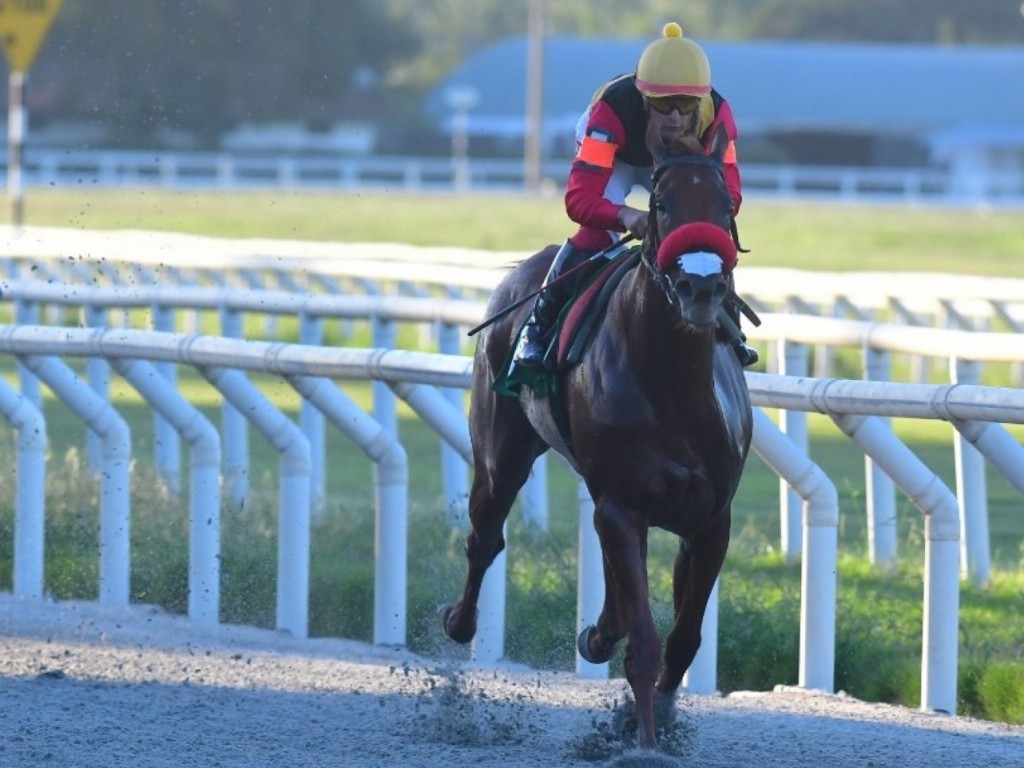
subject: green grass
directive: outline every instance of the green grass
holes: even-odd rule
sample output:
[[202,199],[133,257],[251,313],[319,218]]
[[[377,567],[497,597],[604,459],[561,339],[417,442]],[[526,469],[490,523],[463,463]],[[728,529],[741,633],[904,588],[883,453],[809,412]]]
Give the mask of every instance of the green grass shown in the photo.
[[[26,224],[106,229],[128,228],[184,231],[228,237],[271,237],[350,241],[389,241],[528,251],[572,232],[558,199],[505,195],[415,197],[403,194],[195,193],[91,190],[29,190]],[[1024,234],[1017,215],[956,210],[764,203],[748,199],[740,218],[742,239],[752,250],[743,263],[820,270],[921,270],[1024,277]],[[923,517],[904,497],[898,498],[899,566],[894,572],[877,572],[867,566],[863,456],[826,418],[810,417],[811,455],[836,483],[840,496],[840,553],[836,686],[864,699],[919,704],[923,553]],[[799,567],[783,562],[778,550],[778,478],[753,456],[735,502],[732,545],[722,576],[719,681],[723,691],[796,682],[799,603]],[[1020,688],[1024,632],[1024,529],[1019,494],[991,471],[988,480],[994,579],[988,588],[961,587],[960,712],[1022,723]],[[553,461],[550,472],[551,532],[540,539],[513,513],[509,529],[508,656],[537,666],[570,670],[573,665],[576,563],[576,483]],[[310,633],[371,640],[373,585],[373,468],[334,430],[328,430],[328,512],[311,537]],[[463,533],[446,528],[436,437],[403,406],[400,433],[410,459],[409,643],[418,652],[449,655],[464,654],[441,637],[434,607],[459,595],[464,572]],[[132,599],[184,613],[187,602],[186,503],[163,490],[152,467],[152,418],[138,396],[115,376],[110,388],[119,410],[133,427]],[[46,590],[61,598],[96,598],[98,488],[83,467],[84,429],[59,402],[46,402],[49,441]],[[272,626],[274,619],[277,501],[277,455],[254,431],[251,440],[252,495],[243,513],[225,511],[223,525],[222,620]],[[897,431],[935,472],[952,484],[953,458],[949,425],[896,419]],[[656,616],[663,630],[671,613],[669,580],[675,544],[665,533],[651,535],[651,582]],[[14,483],[0,483],[0,589],[11,589]],[[218,425],[220,396],[202,380],[182,369],[180,389]],[[299,397],[274,377],[253,377],[272,400],[295,415]],[[343,337],[332,326],[329,344],[367,345],[367,330],[356,323],[354,336]],[[13,435],[0,424],[0,463],[13,468]],[[372,399],[366,384],[345,384],[345,390],[366,408]],[[840,355],[840,374],[858,376],[856,352]],[[294,321],[281,321],[282,339],[296,338]],[[399,346],[416,346],[418,334],[402,331]],[[897,363],[897,376],[906,377],[906,365]],[[9,359],[0,368],[11,377]]]

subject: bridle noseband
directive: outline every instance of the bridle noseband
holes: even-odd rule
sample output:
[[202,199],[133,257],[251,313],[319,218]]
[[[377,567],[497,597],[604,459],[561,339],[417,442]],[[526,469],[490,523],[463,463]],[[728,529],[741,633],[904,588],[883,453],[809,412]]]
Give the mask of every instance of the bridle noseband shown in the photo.
[[659,182],[666,171],[681,166],[709,167],[715,170],[724,186],[724,171],[722,163],[712,157],[698,154],[677,154],[664,156],[653,169],[648,211],[648,227],[647,234],[641,246],[641,262],[647,269],[666,295],[671,305],[679,300],[668,276],[657,268],[657,254],[663,238],[657,227],[657,218],[659,207],[656,193]]

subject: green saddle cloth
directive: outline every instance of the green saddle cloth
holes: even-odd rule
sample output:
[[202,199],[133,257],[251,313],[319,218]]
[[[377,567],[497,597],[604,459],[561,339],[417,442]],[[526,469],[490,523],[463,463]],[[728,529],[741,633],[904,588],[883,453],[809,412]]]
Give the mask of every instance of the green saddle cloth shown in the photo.
[[[639,263],[640,247],[636,245],[599,265],[581,281],[573,295],[561,310],[552,332],[545,356],[546,361],[557,354],[564,329],[571,335],[564,344],[565,356],[556,360],[556,365],[537,369],[515,365],[514,356],[517,344],[512,345],[501,373],[492,384],[491,389],[499,395],[518,397],[521,387],[528,386],[539,396],[554,395],[558,390],[558,374],[578,363],[600,322],[614,289],[626,274]],[[516,334],[516,341],[523,330],[525,321]]]

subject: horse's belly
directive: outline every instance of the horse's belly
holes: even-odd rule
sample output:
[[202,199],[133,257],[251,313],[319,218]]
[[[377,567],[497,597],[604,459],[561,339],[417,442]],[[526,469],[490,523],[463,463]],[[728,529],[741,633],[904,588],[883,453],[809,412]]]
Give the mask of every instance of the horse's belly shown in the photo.
[[563,456],[577,472],[579,469],[554,420],[551,413],[551,409],[547,397],[535,397],[527,392],[520,396],[520,404],[525,414],[536,432],[547,445]]

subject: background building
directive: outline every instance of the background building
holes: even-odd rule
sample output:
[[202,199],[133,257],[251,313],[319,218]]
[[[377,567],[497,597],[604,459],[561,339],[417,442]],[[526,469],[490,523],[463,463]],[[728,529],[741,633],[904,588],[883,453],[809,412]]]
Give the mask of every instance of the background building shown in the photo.
[[[711,59],[714,86],[730,100],[740,129],[740,159],[754,163],[894,167],[937,167],[968,175],[1024,176],[1024,50],[1006,47],[776,42],[719,42],[698,40]],[[446,96],[454,91],[473,92],[476,97],[465,118],[474,154],[521,153],[525,128],[527,38],[514,37],[479,51],[437,86],[427,99],[426,109],[442,132],[450,132],[455,114]],[[544,43],[542,146],[546,156],[572,156],[574,125],[595,89],[607,78],[632,70],[648,40],[594,39],[549,36]]]

